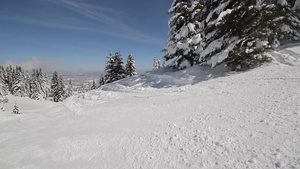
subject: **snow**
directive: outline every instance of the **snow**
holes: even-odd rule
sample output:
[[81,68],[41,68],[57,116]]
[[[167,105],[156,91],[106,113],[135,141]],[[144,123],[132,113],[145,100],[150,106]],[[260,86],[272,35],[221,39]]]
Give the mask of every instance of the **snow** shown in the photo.
[[204,57],[213,51],[221,48],[223,44],[223,42],[222,44],[224,38],[222,37],[220,38],[216,40],[215,40],[208,45],[203,52],[199,53],[200,55],[200,59]]
[[[227,48],[216,54],[208,60],[206,64],[211,65],[211,67],[215,67],[218,63],[220,63],[227,58],[230,51],[233,50],[233,49],[238,42],[237,39],[239,38],[235,37],[234,37],[229,40],[230,44]],[[222,37],[218,39],[213,41],[206,47],[204,51],[200,50],[201,53],[199,53],[200,55],[200,60],[205,57],[209,54],[214,52],[221,48],[223,44],[223,41],[224,37]]]
[[283,32],[288,32],[286,33],[291,32],[292,32],[292,29],[287,25],[283,25],[281,28],[282,33]]
[[200,34],[197,34],[193,36],[191,44],[199,44],[201,42],[202,38]]
[[277,3],[283,6],[287,5],[288,4],[286,0],[277,0]]
[[237,39],[238,39],[237,37],[233,37],[230,41],[231,43],[226,49],[217,54],[209,60],[208,61],[207,63],[213,67],[214,67],[219,63],[220,63],[225,60],[228,56],[230,51],[232,51],[238,42]]
[[224,8],[225,9],[229,2],[225,2],[221,4],[215,9],[209,13],[206,19],[206,21],[208,24],[209,25],[217,24],[215,23],[219,20],[216,20],[210,21],[212,18],[214,14],[215,13],[219,15],[218,19],[219,18],[221,17],[222,20],[222,17],[229,13],[232,11],[227,11],[227,13],[225,14],[226,13],[221,14],[223,13],[220,14],[221,10],[222,12]]
[[227,9],[227,10],[220,13],[217,20],[217,23],[221,21],[226,15],[230,14],[233,10],[231,9]]
[[293,10],[294,9],[295,10],[300,9],[300,0],[296,0],[294,4]]
[[[300,59],[300,46],[287,46],[268,55],[278,60],[265,65],[259,68],[242,73],[223,73],[219,70],[196,66],[180,71],[171,72],[169,68],[161,69],[125,79],[104,86],[100,89],[73,96],[61,104],[45,101],[37,101],[12,96],[8,96],[9,102],[6,106],[6,111],[0,113],[0,169],[20,168],[24,169],[47,168],[104,168],[108,169],[123,168],[170,168],[175,169],[190,168],[194,169],[203,168],[207,169],[216,168],[260,168],[264,169],[287,168],[300,168]],[[17,115],[11,113],[15,101],[23,114]]]

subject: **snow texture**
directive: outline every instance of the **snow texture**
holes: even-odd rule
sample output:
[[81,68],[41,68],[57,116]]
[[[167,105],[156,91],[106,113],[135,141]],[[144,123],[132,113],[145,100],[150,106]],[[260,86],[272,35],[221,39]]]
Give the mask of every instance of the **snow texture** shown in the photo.
[[294,5],[293,9],[296,10],[296,9],[300,9],[300,0],[296,0],[294,4]]
[[[271,169],[280,168],[300,168],[300,63],[300,46],[289,46],[268,54],[277,60],[272,63],[244,73],[222,73],[215,69],[208,69],[196,66],[181,71],[171,72],[166,68],[124,79],[103,86],[99,89],[74,96],[61,103],[31,100],[27,98],[21,98],[9,95],[9,101],[4,112],[0,112],[0,169],[7,169],[15,168],[30,169],[70,168],[74,169],[91,168],[104,168],[108,169],[127,168],[159,169],[164,168],[180,169],[185,168],[197,169],[226,168],[234,169],[249,168]],[[23,114],[17,115],[10,113],[16,101]]]

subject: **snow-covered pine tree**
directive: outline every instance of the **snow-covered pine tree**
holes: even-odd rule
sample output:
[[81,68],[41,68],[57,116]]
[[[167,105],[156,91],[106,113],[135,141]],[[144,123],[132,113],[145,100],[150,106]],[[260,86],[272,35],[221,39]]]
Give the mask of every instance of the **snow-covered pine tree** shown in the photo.
[[99,85],[98,87],[100,88],[102,86],[106,84],[105,75],[104,77],[101,73],[99,83]]
[[39,87],[39,92],[42,98],[43,99],[47,100],[49,93],[50,89],[49,88],[48,81],[48,77],[46,73],[42,71],[42,69],[41,68],[37,70],[37,80]]
[[158,69],[162,68],[162,63],[160,59],[158,59]]
[[174,59],[170,66],[176,68],[183,69],[190,66],[194,65],[195,59],[197,57],[194,52],[197,48],[200,42],[201,36],[197,33],[197,29],[199,24],[197,18],[201,5],[200,1],[194,1],[192,4],[190,0],[174,0],[174,1],[168,13],[174,15],[169,21],[169,25],[170,29],[169,34],[170,37],[166,46],[163,50],[165,53],[164,60],[168,61]]
[[132,55],[132,53],[129,53],[127,60],[126,69],[126,75],[129,76],[133,76],[137,74],[136,69],[135,61]]
[[70,82],[66,85],[65,86],[65,97],[67,98],[73,95],[74,93],[73,86],[71,80],[68,81]]
[[4,102],[4,100],[8,99],[6,98],[7,92],[3,84],[0,83],[0,103]]
[[105,73],[106,71],[105,77],[105,81],[106,79],[105,83],[109,83],[112,82],[113,76],[114,70],[113,72],[114,68],[114,57],[112,56],[112,52],[110,52],[108,57],[107,58],[108,60],[106,62]]
[[58,73],[55,71],[52,78],[51,83],[51,97],[52,97],[54,102],[59,102],[61,101],[65,98],[64,93],[65,95],[64,90],[64,85],[62,76],[58,76]]
[[205,35],[202,41],[203,46],[203,50],[197,52],[200,56],[198,62],[203,65],[209,65],[213,67],[224,63],[232,70],[242,70],[257,66],[261,63],[269,60],[264,53],[267,50],[277,48],[282,42],[286,43],[295,40],[299,40],[299,33],[296,32],[299,30],[299,10],[293,9],[295,1],[294,2],[282,0],[208,0],[201,12],[201,28],[199,32]]
[[58,90],[59,88],[57,98],[58,101],[62,101],[66,98],[65,93],[65,88],[64,81],[62,76],[59,76],[59,80],[58,78],[59,84],[58,82],[59,85]]
[[157,57],[158,56],[154,56],[153,65],[153,70],[155,70],[159,69],[159,63]]
[[126,77],[125,69],[123,65],[124,64],[123,60],[121,56],[122,56],[120,52],[116,52],[115,55],[115,79],[118,80]]
[[4,82],[6,87],[9,93],[10,92],[11,92],[12,85],[11,81],[12,83],[13,73],[13,68],[10,64],[10,66],[6,67],[4,73],[3,72]]
[[106,83],[110,83],[121,79],[124,78],[125,78],[125,70],[123,66],[123,58],[122,60],[120,52],[116,52],[114,57],[113,55],[112,57],[112,53],[110,51],[110,55],[106,58],[108,58],[105,69],[106,73],[105,77],[106,81]]
[[29,91],[28,93],[26,86],[26,83],[28,83],[28,79],[26,79],[25,73],[23,69],[19,66],[17,66],[12,68],[12,72],[10,74],[11,78],[10,79],[10,89],[9,89],[11,94],[17,96],[23,97],[28,96]]
[[96,84],[97,83],[93,80],[91,88],[91,90],[93,90],[97,88]]
[[14,114],[22,114],[20,111],[18,106],[16,102],[15,102],[13,111],[11,112]]
[[8,92],[7,91],[7,87],[5,81],[5,71],[4,67],[0,66],[0,103],[1,103],[6,99],[5,95],[6,96]]
[[155,70],[165,67],[165,60],[161,61],[161,60],[157,58],[157,56],[154,57],[153,66],[153,70]]
[[38,100],[42,99],[41,92],[40,94],[40,89],[39,89],[40,87],[38,81],[38,77],[36,69],[33,69],[31,78],[29,82],[30,86],[29,84],[30,91],[29,94],[30,92],[29,96],[31,99]]

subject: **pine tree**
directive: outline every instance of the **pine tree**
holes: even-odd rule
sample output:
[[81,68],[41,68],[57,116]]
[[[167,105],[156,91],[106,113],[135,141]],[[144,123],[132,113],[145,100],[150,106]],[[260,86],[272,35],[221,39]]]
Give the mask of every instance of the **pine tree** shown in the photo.
[[110,52],[108,58],[107,56],[108,62],[107,60],[105,70],[106,74],[105,76],[106,82],[104,83],[108,83],[112,82],[113,78],[114,68],[114,57],[112,56],[112,52]]
[[6,91],[3,85],[0,83],[0,103],[4,102],[6,99],[7,92]]
[[58,73],[55,71],[52,78],[51,83],[51,95],[53,99],[54,102],[59,102],[64,100],[65,98],[65,93],[64,88],[65,88],[62,76],[58,76]]
[[95,81],[93,80],[91,88],[91,90],[93,90],[97,88],[96,85]]
[[153,70],[155,70],[159,69],[159,63],[157,57],[158,56],[154,56],[153,66]]
[[14,108],[12,113],[17,114],[21,114],[18,106],[16,102],[14,105]]
[[30,92],[29,96],[31,99],[38,100],[39,100],[43,97],[40,94],[38,81],[38,77],[37,73],[35,69],[33,69],[31,78],[29,82],[30,83],[29,88],[30,88]]
[[65,93],[65,88],[64,81],[62,76],[59,76],[59,81],[58,86],[59,84],[58,90],[59,88],[57,97],[58,101],[62,101],[66,98]]
[[270,60],[264,53],[265,51],[272,50],[283,44],[300,41],[300,36],[299,32],[300,28],[300,0],[209,0],[205,1],[197,0],[192,1],[192,3],[188,0],[175,0],[169,12],[174,15],[169,22],[170,30],[169,34],[170,38],[164,50],[166,53],[164,57],[166,61],[171,59],[175,59],[171,66],[181,69],[194,64],[207,65],[214,67],[221,65],[226,65],[232,70],[242,70],[251,68]]
[[249,69],[269,60],[264,53],[265,51],[274,49],[282,43],[286,43],[295,40],[299,40],[300,35],[296,31],[300,28],[299,11],[292,10],[292,5],[286,0],[284,4],[277,4],[281,1],[273,0],[208,0],[205,6],[201,13],[202,17],[201,24],[203,25],[201,32],[205,34],[202,44],[203,44],[203,50],[198,53],[200,56],[198,60],[200,64],[209,65],[213,67],[224,63],[232,70],[238,70]]
[[5,81],[5,71],[4,67],[0,66],[0,103],[1,103],[7,98],[5,97],[7,94],[7,89]]
[[165,67],[165,60],[163,60],[163,62],[155,56],[154,58],[153,65],[153,70],[155,70]]
[[120,52],[116,52],[114,57],[111,52],[107,58],[108,58],[105,69],[106,73],[105,77],[106,81],[106,83],[110,83],[121,79],[124,78],[125,78],[125,70],[123,66],[123,60],[122,60]]
[[135,61],[132,55],[132,53],[129,53],[127,60],[126,69],[126,75],[129,76],[133,76],[137,74],[136,69]]
[[99,88],[107,83],[106,82],[105,76],[104,76],[101,74],[99,82]]
[[23,97],[28,96],[28,92],[29,93],[26,89],[26,85],[27,81],[24,70],[19,66],[14,67],[10,66],[7,70],[7,85],[9,90],[12,95]]
[[42,71],[41,67],[37,72],[38,77],[37,79],[39,86],[39,90],[42,97],[42,99],[43,99],[47,100],[49,93],[49,89],[50,91],[48,84],[48,78],[46,73]]
[[115,79],[118,80],[126,77],[125,70],[123,64],[124,64],[123,61],[122,57],[120,56],[122,56],[120,52],[116,52],[115,57]]
[[33,69],[33,72],[30,80],[29,81],[29,86],[30,92],[29,97],[35,100],[47,100],[49,93],[48,79],[46,73],[43,72],[42,69]]
[[73,95],[74,93],[73,86],[71,80],[69,80],[69,82],[65,87],[65,97],[67,98]]
[[198,28],[198,21],[196,20],[197,12],[195,15],[194,13],[197,9],[201,7],[200,2],[195,0],[192,4],[190,0],[174,0],[174,1],[168,13],[174,15],[169,21],[169,25],[170,29],[169,34],[170,37],[166,46],[163,50],[165,53],[164,60],[168,61],[169,60],[175,59],[170,66],[175,68],[182,69],[194,65],[195,59],[195,51],[200,42],[201,37],[197,33],[196,29]]

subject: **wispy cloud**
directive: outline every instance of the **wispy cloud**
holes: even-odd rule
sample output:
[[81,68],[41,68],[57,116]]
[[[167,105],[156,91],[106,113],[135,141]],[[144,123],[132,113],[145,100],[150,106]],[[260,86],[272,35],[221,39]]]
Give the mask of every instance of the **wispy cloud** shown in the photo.
[[0,15],[0,18],[18,22],[37,25],[50,28],[71,30],[80,31],[93,32],[126,39],[153,44],[161,45],[165,43],[165,39],[158,37],[149,36],[141,31],[135,29],[131,26],[123,22],[120,18],[124,18],[127,14],[123,12],[113,9],[104,7],[97,5],[92,5],[85,3],[80,3],[75,1],[67,0],[51,0],[46,3],[51,3],[56,5],[61,8],[62,7],[69,10],[89,19],[83,19],[79,17],[73,18],[74,16],[69,15],[63,16],[60,18],[53,18],[49,19],[41,17],[33,17],[13,15]]
[[157,38],[143,34],[124,23],[118,19],[116,18],[120,18],[123,14],[113,9],[101,7],[102,6],[96,6],[83,3],[80,3],[68,0],[60,0],[60,4],[64,7],[74,11],[82,15],[98,22],[106,25],[112,28],[116,28],[120,32],[107,32],[107,34],[124,38],[138,41],[157,44],[161,44],[165,42],[161,38]]
[[95,6],[83,3],[80,3],[67,0],[60,0],[61,4],[61,5],[78,13],[89,18],[105,24],[109,26],[117,26],[123,29],[127,29],[129,27],[111,16],[116,15],[120,16],[122,14],[121,13],[109,8],[105,8],[100,6]]

